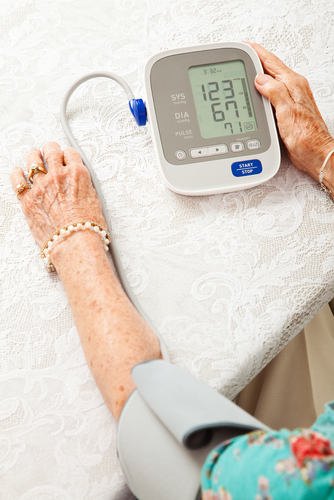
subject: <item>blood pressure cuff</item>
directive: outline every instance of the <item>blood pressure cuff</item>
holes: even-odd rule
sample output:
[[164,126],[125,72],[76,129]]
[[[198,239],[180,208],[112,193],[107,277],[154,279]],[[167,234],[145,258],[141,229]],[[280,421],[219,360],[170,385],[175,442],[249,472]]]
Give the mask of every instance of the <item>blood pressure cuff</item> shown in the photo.
[[153,360],[136,365],[132,371],[132,376],[137,388],[129,397],[121,413],[118,430],[118,455],[127,484],[138,500],[200,500],[200,472],[207,456],[213,447],[232,437],[244,434],[257,429],[270,429],[185,370],[162,360]]

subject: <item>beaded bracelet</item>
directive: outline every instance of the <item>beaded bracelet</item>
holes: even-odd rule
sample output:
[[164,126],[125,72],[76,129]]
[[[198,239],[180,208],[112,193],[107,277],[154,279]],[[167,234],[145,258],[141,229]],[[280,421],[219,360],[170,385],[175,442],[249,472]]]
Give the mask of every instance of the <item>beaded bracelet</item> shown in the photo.
[[324,169],[326,166],[329,159],[334,152],[334,149],[332,149],[328,154],[320,170],[319,177],[319,182],[321,186],[321,190],[329,194],[331,194],[331,191],[322,183],[324,175],[323,173]]
[[109,232],[95,222],[91,221],[81,221],[68,224],[61,229],[57,230],[54,234],[43,246],[40,251],[40,255],[46,266],[46,270],[49,272],[55,271],[55,268],[51,261],[51,252],[55,246],[57,244],[71,234],[80,230],[90,230],[95,232],[100,235],[104,248],[107,253],[108,249],[108,245],[110,242],[110,237]]

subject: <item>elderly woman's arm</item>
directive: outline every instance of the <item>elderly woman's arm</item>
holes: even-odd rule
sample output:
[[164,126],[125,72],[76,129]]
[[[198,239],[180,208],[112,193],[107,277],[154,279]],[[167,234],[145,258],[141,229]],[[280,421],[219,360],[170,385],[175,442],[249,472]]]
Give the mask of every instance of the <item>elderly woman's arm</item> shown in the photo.
[[[131,378],[131,368],[139,362],[160,357],[160,347],[158,339],[134,308],[124,293],[115,277],[103,248],[99,235],[89,230],[75,232],[55,246],[51,254],[52,261],[61,279],[69,301],[88,365],[109,409],[117,420],[126,400],[134,388],[134,384]],[[84,220],[90,220],[106,227],[102,214],[100,202],[92,185],[89,174],[78,152],[72,148],[66,149],[63,154],[58,144],[50,143],[45,146],[43,151],[49,169],[47,174],[39,173],[33,177],[33,188],[22,192],[20,196],[22,208],[30,228],[37,242],[42,245],[59,229],[68,223]],[[39,149],[33,149],[27,156],[27,166],[43,163]],[[22,182],[26,183],[22,169],[15,167],[11,176],[14,189]]]
[[69,301],[88,365],[107,405],[118,421],[124,403],[135,387],[131,377],[131,369],[138,363],[146,360],[160,357],[160,348],[158,339],[131,304],[115,277],[101,243],[100,238],[90,231],[86,231],[77,233],[69,238],[65,245],[57,245],[52,253],[52,261],[56,268],[61,279]]

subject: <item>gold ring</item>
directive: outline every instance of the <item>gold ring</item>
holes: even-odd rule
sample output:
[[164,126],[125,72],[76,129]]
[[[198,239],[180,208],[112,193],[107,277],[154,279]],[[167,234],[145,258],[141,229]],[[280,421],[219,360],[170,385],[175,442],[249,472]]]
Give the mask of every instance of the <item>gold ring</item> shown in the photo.
[[47,170],[45,169],[44,165],[34,163],[34,164],[31,165],[28,172],[28,178],[31,183],[33,183],[33,177],[35,174],[40,172],[41,173],[47,174]]
[[30,188],[32,187],[27,184],[21,183],[17,185],[17,188],[16,195],[17,193],[17,197],[20,201],[19,195],[24,191],[27,189],[32,189]]

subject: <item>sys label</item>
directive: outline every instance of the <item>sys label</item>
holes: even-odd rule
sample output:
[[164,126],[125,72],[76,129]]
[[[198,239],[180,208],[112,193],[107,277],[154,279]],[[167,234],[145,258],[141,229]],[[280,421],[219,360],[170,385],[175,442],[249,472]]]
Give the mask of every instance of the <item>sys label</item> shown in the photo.
[[232,172],[234,176],[239,177],[251,175],[260,174],[262,171],[262,165],[260,161],[261,160],[254,159],[256,160],[251,160],[234,162],[231,166]]

